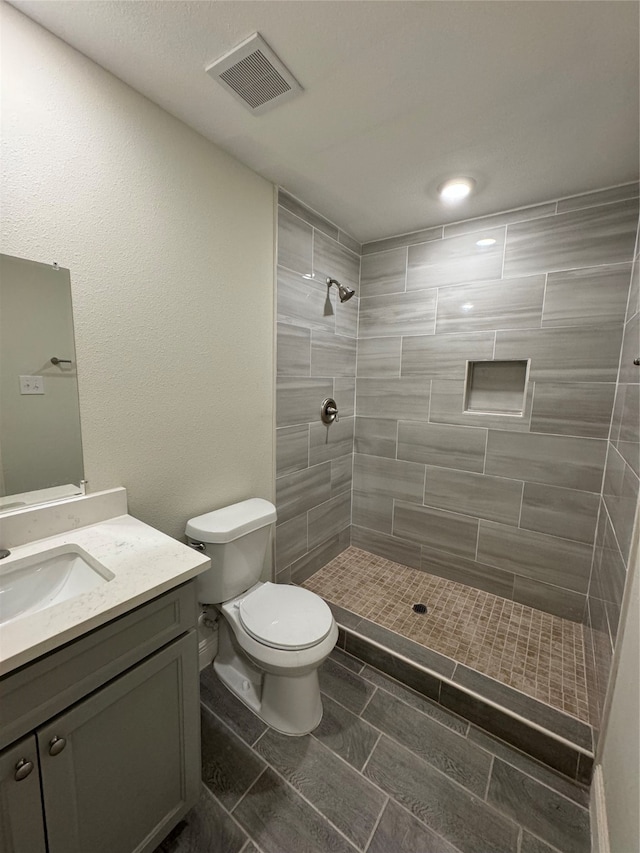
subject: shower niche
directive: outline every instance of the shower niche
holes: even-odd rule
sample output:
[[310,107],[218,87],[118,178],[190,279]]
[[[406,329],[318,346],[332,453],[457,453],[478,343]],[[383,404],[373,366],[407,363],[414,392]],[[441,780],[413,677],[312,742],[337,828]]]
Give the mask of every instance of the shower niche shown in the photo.
[[529,368],[529,360],[477,361],[468,361],[466,373],[464,411],[477,414],[495,414],[517,416],[522,416],[524,412]]

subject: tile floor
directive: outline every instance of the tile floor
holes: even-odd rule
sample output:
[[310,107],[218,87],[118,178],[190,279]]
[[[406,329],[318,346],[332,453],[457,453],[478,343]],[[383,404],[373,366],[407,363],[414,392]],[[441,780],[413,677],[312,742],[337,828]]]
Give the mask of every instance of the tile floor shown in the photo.
[[[480,590],[401,565],[350,546],[302,584],[327,600],[544,702],[588,723],[590,718],[587,694],[583,626]],[[412,603],[425,603],[428,609],[424,616],[412,610]]]
[[586,853],[590,850],[587,790],[557,774],[336,648],[319,672],[325,713],[317,731],[300,739],[283,736],[266,726],[220,683],[210,667],[201,677],[203,786],[200,801],[155,853],[391,853]]

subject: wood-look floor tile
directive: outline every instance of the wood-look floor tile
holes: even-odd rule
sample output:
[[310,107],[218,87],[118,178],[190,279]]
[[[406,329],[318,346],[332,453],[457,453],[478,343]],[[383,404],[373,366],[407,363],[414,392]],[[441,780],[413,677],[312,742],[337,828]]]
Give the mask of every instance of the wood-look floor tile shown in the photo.
[[482,853],[515,853],[517,847],[518,831],[516,824],[458,785],[434,768],[388,738],[383,737],[376,747],[365,769],[365,775],[385,790],[402,805],[409,809],[416,817],[464,853],[478,853],[480,839]]
[[362,848],[366,845],[385,802],[385,796],[359,773],[339,758],[316,739],[309,736],[298,738],[283,735],[269,729],[256,745],[257,752],[301,794],[357,846]]
[[289,785],[271,769],[267,769],[234,810],[234,816],[249,835],[265,853],[341,853],[353,853],[356,849]]

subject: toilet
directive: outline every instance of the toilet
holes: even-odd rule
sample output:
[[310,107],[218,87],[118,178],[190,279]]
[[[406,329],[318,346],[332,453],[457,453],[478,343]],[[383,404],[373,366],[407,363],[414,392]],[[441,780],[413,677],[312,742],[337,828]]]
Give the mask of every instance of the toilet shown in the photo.
[[327,604],[316,594],[298,587],[259,581],[272,526],[276,519],[276,508],[266,500],[254,498],[191,519],[185,527],[189,545],[204,551],[211,559],[212,567],[198,577],[198,598],[202,605],[214,605],[220,615],[218,651],[212,665],[222,682],[246,705],[271,727],[287,735],[304,735],[315,729],[323,717],[317,670],[335,646],[338,635],[337,625]]

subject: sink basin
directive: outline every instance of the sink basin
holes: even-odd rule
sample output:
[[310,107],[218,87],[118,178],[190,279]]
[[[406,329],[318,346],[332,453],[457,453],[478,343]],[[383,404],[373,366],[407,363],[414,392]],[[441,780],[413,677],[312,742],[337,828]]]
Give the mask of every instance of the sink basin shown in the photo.
[[4,624],[27,614],[40,611],[93,589],[111,580],[116,576],[76,544],[66,544],[36,554],[17,559],[7,558],[7,562],[0,562],[0,624]]

